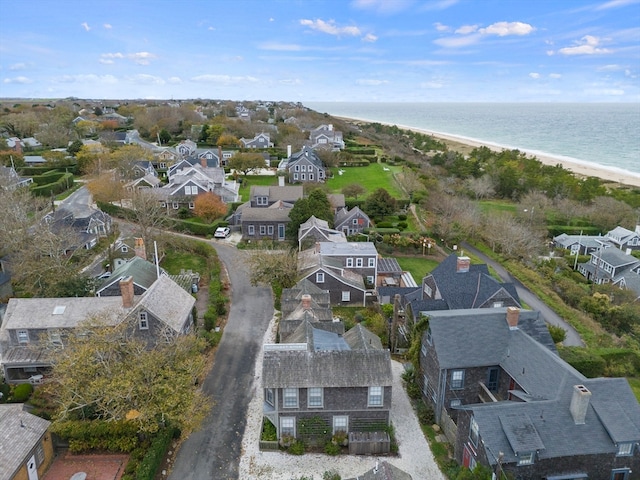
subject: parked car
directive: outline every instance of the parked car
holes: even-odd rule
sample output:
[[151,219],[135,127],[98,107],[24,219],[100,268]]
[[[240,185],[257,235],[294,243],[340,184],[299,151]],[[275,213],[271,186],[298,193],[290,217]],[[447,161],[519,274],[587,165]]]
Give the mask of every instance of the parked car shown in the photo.
[[215,238],[225,238],[229,236],[230,232],[230,228],[228,227],[218,227],[215,232],[214,235]]

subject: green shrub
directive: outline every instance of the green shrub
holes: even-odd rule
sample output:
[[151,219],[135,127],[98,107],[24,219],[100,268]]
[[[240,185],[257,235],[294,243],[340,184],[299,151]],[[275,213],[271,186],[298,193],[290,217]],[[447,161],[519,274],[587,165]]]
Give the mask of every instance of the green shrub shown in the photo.
[[341,480],[341,476],[334,470],[328,470],[323,473],[323,475],[322,480]]
[[408,227],[408,223],[405,221],[400,221],[402,222],[398,222],[397,227],[402,230],[406,229]]
[[559,326],[557,326],[549,324],[548,329],[554,343],[560,343],[564,341],[566,337],[566,330]]
[[276,428],[271,421],[264,417],[261,436],[261,440],[266,441],[277,441],[277,432]]
[[334,456],[340,454],[341,450],[341,446],[332,442],[333,441],[329,441],[325,444],[324,448],[324,452],[328,455]]
[[303,455],[305,451],[305,447],[304,443],[300,440],[296,440],[289,446],[287,450],[289,454],[296,455]]
[[69,448],[71,452],[76,453],[98,450],[114,452],[132,452],[139,444],[137,424],[128,421],[78,420],[70,420],[54,423],[51,428],[52,432],[69,441]]
[[144,457],[137,467],[135,473],[136,480],[153,480],[163,460],[175,433],[173,428],[167,428],[158,432],[152,442]]
[[398,216],[398,220],[401,221],[406,221],[407,219],[407,215],[405,214],[399,214]]
[[599,377],[604,375],[606,363],[604,359],[591,351],[590,349],[579,347],[566,347],[559,350],[561,358],[579,371],[584,375],[589,378]]
[[24,383],[16,386],[13,390],[11,397],[13,403],[23,403],[27,401],[31,395],[33,391],[33,386],[28,383]]
[[433,425],[435,422],[435,415],[433,409],[428,405],[423,402],[418,402],[417,409],[417,414],[419,421],[422,425]]

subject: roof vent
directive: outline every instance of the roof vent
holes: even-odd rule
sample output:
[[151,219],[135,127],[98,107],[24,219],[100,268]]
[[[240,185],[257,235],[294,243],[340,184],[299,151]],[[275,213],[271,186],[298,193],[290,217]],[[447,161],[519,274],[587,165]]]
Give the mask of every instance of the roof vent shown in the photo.
[[61,315],[65,312],[66,306],[55,306],[52,314],[55,315]]

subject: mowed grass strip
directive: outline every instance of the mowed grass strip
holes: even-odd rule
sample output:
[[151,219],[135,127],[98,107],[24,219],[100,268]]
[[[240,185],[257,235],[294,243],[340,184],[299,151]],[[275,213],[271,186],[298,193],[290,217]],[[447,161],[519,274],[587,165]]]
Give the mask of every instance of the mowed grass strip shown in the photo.
[[420,284],[423,277],[434,269],[439,263],[439,262],[434,259],[430,259],[427,255],[423,257],[395,257],[403,271],[407,271],[411,273],[416,283]]
[[[391,166],[380,163],[373,163],[365,167],[332,167],[333,178],[328,180],[327,184],[333,193],[341,193],[342,188],[353,183],[358,183],[364,187],[366,191],[360,198],[365,198],[371,193],[379,188],[383,188],[389,192],[394,198],[402,198],[404,195],[398,187],[394,179],[393,174],[402,170],[402,167],[396,166]],[[342,171],[342,176],[337,172]]]

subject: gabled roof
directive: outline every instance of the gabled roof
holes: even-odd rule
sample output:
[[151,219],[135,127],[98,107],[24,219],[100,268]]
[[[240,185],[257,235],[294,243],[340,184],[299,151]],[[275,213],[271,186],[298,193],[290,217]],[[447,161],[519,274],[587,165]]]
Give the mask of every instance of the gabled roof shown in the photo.
[[450,309],[461,309],[478,308],[501,290],[510,295],[519,306],[520,301],[514,288],[507,288],[508,284],[501,283],[489,275],[488,267],[484,264],[472,264],[466,272],[456,271],[459,258],[456,254],[451,254],[432,271],[426,278],[432,277],[436,284],[438,290]]
[[319,219],[312,215],[308,220],[300,225],[298,232],[298,238],[299,242],[314,233],[313,237],[316,238],[316,235],[324,239],[324,241],[333,242],[346,242],[346,238],[343,232],[329,228],[327,221]]
[[[134,256],[126,262],[121,265],[113,271],[111,276],[103,280],[96,290],[96,295],[100,296],[100,292],[113,285],[118,284],[121,279],[129,276],[133,277],[134,284],[139,286],[146,290],[157,280],[157,270],[154,264],[138,256]],[[165,272],[161,269],[161,274]]]
[[634,257],[625,253],[617,248],[606,248],[600,251],[591,253],[592,258],[596,258],[616,268],[623,266],[633,266],[640,263],[640,261]]
[[317,387],[337,387],[341,388],[377,386],[392,386],[392,377],[390,355],[389,350],[360,350],[314,351],[306,350],[274,351],[265,349],[264,353],[262,377],[264,388],[277,388],[296,387],[300,388]]
[[145,293],[141,297],[139,302],[136,306],[136,310],[144,309],[163,322],[177,332],[182,332],[185,320],[190,314],[195,304],[195,298],[167,276],[161,275]]
[[346,207],[341,209],[336,213],[334,222],[336,226],[341,225],[357,216],[361,217],[366,218],[369,223],[370,221],[368,215],[361,210],[357,205],[350,210]]
[[344,334],[344,339],[352,350],[381,350],[383,347],[379,337],[358,323]]
[[13,479],[19,470],[25,463],[36,446],[50,426],[51,422],[23,410],[24,404],[0,404],[0,479]]
[[313,148],[305,146],[298,152],[292,154],[288,160],[287,167],[289,169],[298,162],[307,161],[315,166],[320,169],[324,168],[324,164]]
[[303,198],[304,195],[303,186],[263,186],[255,185],[250,187],[250,196],[252,199],[256,197],[268,197],[270,202],[275,202],[279,200],[290,202],[294,202],[299,199]]

